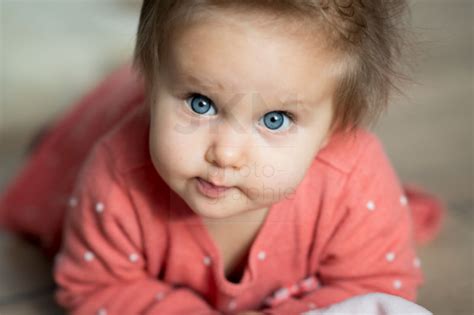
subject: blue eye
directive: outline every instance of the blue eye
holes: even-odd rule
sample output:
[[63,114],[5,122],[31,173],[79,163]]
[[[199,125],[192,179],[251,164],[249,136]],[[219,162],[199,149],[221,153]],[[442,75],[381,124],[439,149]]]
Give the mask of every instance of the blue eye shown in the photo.
[[[193,94],[189,97],[188,97],[186,101],[190,100],[189,104],[194,112],[198,114],[203,115],[209,112],[209,109],[214,108],[214,104],[213,103],[210,99],[202,95],[198,94]],[[215,113],[215,109],[214,109],[214,113]]]
[[285,125],[288,127],[283,129],[287,129],[289,126],[293,121],[293,117],[290,113],[282,111],[274,111],[266,114],[262,117],[263,121],[263,123],[268,129],[272,130],[276,130],[280,129],[281,126]]
[[[295,118],[292,113],[285,111],[273,111],[265,114],[259,121],[259,124],[263,119],[263,124],[268,130],[280,132],[285,130],[289,128],[294,121],[295,123]],[[203,115],[207,116],[216,114],[215,106],[212,100],[205,96],[198,93],[192,93],[187,96],[185,101],[190,107],[192,111],[199,115]],[[285,129],[280,127],[285,126]],[[210,110],[212,112],[209,114]]]

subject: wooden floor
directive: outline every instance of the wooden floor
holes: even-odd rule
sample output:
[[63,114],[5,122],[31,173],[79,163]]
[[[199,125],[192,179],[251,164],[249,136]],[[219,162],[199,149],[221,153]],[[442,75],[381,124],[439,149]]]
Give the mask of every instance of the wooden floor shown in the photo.
[[[414,77],[417,83],[408,85],[404,90],[407,96],[394,99],[391,108],[375,129],[382,139],[389,156],[403,181],[419,184],[442,197],[449,205],[448,215],[442,232],[435,241],[418,249],[427,280],[420,292],[418,303],[429,309],[436,315],[474,315],[473,298],[473,136],[472,132],[473,108],[473,6],[472,1],[423,0],[412,1],[413,23],[417,30],[423,51]],[[4,1],[2,5],[3,40],[8,44],[1,48],[5,67],[1,68],[0,85],[2,89],[0,131],[0,191],[23,162],[22,152],[37,128],[74,100],[86,89],[94,84],[104,72],[130,54],[133,42],[133,34],[138,11],[138,6],[119,7],[113,2],[70,2],[61,6],[58,2],[40,1]],[[63,314],[53,301],[54,285],[50,275],[51,264],[36,248],[4,231],[0,231],[0,315]],[[42,22],[52,20],[50,15],[56,12],[64,18],[56,23],[68,23],[67,34],[60,34],[59,27]],[[89,16],[93,11],[94,16],[86,25],[82,25],[83,14]],[[46,50],[40,61],[31,52]],[[90,45],[91,37],[98,45]],[[25,60],[29,60],[28,68],[24,66]],[[34,15],[36,19],[30,20],[28,15]],[[85,51],[77,47],[91,47]],[[73,58],[62,58],[69,53]]]

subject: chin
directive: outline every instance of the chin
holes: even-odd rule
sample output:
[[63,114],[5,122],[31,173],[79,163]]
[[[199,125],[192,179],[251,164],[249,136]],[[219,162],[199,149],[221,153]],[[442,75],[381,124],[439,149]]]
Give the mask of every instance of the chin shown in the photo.
[[223,215],[218,213],[206,214],[201,213],[197,213],[199,216],[205,219],[225,219],[231,217],[231,215]]
[[217,206],[216,205],[212,205],[207,208],[208,209],[205,208],[203,209],[199,207],[195,209],[191,208],[196,214],[204,218],[211,219],[223,219],[231,217],[234,213],[222,212],[224,211],[219,211],[219,207],[217,207],[214,211],[213,208]]
[[[204,218],[211,219],[226,219],[234,217],[240,215],[248,210],[243,209],[241,205],[228,205],[224,202],[216,202],[216,200],[213,204],[211,200],[208,204],[208,202],[202,202],[202,199],[194,203],[195,208],[191,208],[193,212],[200,216]],[[239,208],[234,208],[236,206]]]

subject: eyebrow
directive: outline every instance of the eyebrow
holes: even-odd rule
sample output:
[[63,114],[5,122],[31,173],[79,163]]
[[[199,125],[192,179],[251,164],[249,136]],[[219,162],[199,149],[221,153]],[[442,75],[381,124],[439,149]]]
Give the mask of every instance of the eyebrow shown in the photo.
[[209,88],[216,88],[216,87],[221,90],[224,90],[224,86],[219,82],[215,82],[209,79],[203,80],[191,74],[187,74],[183,76],[185,81],[188,82],[195,84],[202,87]]
[[[191,74],[186,74],[181,76],[184,78],[185,82],[189,82],[203,88],[209,89],[209,88],[213,89],[224,90],[224,86],[219,82],[208,79],[203,80]],[[310,110],[310,106],[303,101],[298,99],[290,98],[284,101],[280,100],[277,105],[280,109],[284,109],[301,111],[307,114]],[[298,106],[297,109],[293,107]],[[263,99],[262,101],[267,104]]]

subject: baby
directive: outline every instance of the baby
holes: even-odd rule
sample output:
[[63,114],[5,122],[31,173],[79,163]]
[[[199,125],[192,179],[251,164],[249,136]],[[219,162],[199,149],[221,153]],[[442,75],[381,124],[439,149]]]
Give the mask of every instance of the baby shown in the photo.
[[374,122],[387,103],[396,78],[396,64],[404,42],[399,27],[407,4],[403,0],[365,1],[338,0],[268,1],[161,1],[144,0],[138,30],[134,65],[143,81],[144,99],[128,97],[120,110],[108,108],[111,113],[102,122],[109,127],[97,143],[87,131],[100,128],[101,121],[89,101],[89,118],[74,123],[84,136],[78,139],[95,146],[85,162],[75,160],[69,167],[81,166],[78,179],[70,178],[74,188],[65,219],[60,250],[55,262],[54,277],[58,285],[57,302],[75,314],[297,314],[326,307],[371,292],[387,293],[413,302],[423,278],[414,248],[412,216],[406,194],[379,140],[364,125]]

